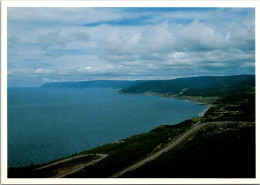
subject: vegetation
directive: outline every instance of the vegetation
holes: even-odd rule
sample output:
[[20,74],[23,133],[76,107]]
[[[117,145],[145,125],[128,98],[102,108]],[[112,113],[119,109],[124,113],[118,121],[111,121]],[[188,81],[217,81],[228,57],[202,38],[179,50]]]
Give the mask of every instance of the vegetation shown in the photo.
[[[74,174],[66,176],[69,177],[83,177],[108,177],[112,175],[123,168],[129,165],[150,153],[157,151],[161,147],[167,143],[172,139],[177,136],[184,132],[191,126],[190,121],[187,121],[171,127],[169,126],[160,126],[147,133],[142,134],[133,136],[123,140],[113,143],[100,146],[91,150],[85,151],[77,155],[87,154],[102,153],[110,154],[109,156],[94,165],[88,166],[84,169]],[[59,169],[69,168],[69,163],[63,163],[52,167],[39,170],[34,170],[41,166],[37,166],[33,165],[29,167],[19,168],[10,168],[8,172],[8,177],[15,178],[30,178],[47,177],[51,177],[56,175]],[[76,162],[84,162],[85,159],[81,158],[70,162],[72,167]],[[94,158],[89,158],[85,163],[93,159]],[[88,159],[88,157],[85,158]]]
[[[78,154],[95,154],[99,153],[108,154],[109,156],[94,164],[86,167],[80,171],[65,177],[74,178],[85,178],[89,177],[94,178],[110,177],[121,170],[147,156],[159,150],[175,138],[177,138],[195,124],[206,122],[210,124],[191,135],[178,146],[154,160],[131,172],[126,173],[123,177],[142,177],[202,178],[255,178],[255,76],[249,75],[240,75],[238,76],[216,77],[200,77],[177,79],[172,80],[144,81],[127,88],[121,89],[119,93],[137,93],[157,95],[173,98],[186,99],[202,103],[207,103],[211,105],[205,114],[180,123],[176,125],[162,125],[146,133],[134,136],[128,138],[114,143],[108,144]],[[54,166],[35,172],[36,166],[16,169],[12,168],[8,170],[8,177],[50,177],[56,175],[58,169],[66,169],[71,165],[64,163],[59,166]],[[80,161],[74,160],[72,165],[85,162],[80,159]],[[87,157],[85,163],[92,159]]]
[[175,95],[184,96],[204,96],[202,97],[211,96],[223,96],[234,92],[246,90],[251,87],[255,86],[255,75],[239,75],[237,76],[205,76],[201,77],[181,78],[170,80],[162,80],[150,81],[142,82],[126,88],[120,90],[121,93],[128,93],[141,94],[149,92],[161,94]]
[[139,178],[191,178],[255,178],[255,129],[254,124],[242,125],[246,123],[238,123],[230,122],[218,125],[219,124],[210,125],[199,131],[195,137],[189,141],[189,139],[176,148],[145,165],[140,168],[126,174],[121,177],[128,178],[132,177]]
[[133,136],[124,140],[112,144],[108,144],[94,149],[84,153],[105,153],[109,154],[109,156],[95,165],[86,167],[85,169],[77,173],[68,176],[66,176],[70,178],[89,177],[99,177],[99,178],[112,176],[115,173],[126,167],[134,162],[139,160],[149,154],[156,151],[162,147],[172,139],[177,136],[184,132],[191,126],[189,125],[176,125],[173,129],[166,126],[160,126],[152,130],[151,132],[139,135]]
[[211,122],[213,123],[202,129],[194,136],[194,135],[187,139],[176,148],[139,168],[122,176],[122,177],[127,178],[132,177],[139,178],[164,178],[162,177],[173,178],[255,178],[255,102],[255,90],[254,86],[250,86],[254,83],[248,83],[251,85],[246,85],[242,83],[242,87],[223,95],[218,94],[219,98],[213,103],[216,104],[208,109],[208,110],[200,120],[204,122]]
[[[39,169],[37,169],[43,166],[47,165],[47,164],[39,165],[32,165],[28,167],[14,168],[9,168],[8,171],[8,177],[11,178],[42,178],[53,177],[59,174],[60,170],[61,171],[67,170],[81,164],[84,164],[93,160],[94,159],[98,158],[97,157],[96,155],[87,155],[89,156],[79,158],[62,163],[58,163],[58,164],[45,168]],[[50,164],[58,161],[60,160],[56,160],[49,163]]]

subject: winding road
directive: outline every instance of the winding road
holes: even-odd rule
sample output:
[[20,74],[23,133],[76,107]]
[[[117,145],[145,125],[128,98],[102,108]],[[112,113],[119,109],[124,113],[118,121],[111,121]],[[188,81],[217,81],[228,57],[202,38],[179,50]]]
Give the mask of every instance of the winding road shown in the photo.
[[[166,152],[167,152],[175,147],[194,133],[205,126],[210,124],[214,122],[207,122],[201,123],[201,121],[199,121],[192,127],[187,131],[178,137],[174,139],[163,148],[156,152],[151,154],[148,156],[137,162],[118,172],[112,176],[110,177],[112,178],[116,178],[121,176],[125,174],[126,172],[135,170],[136,169],[151,161],[155,159]],[[84,164],[80,164],[72,168],[59,173],[55,176],[52,178],[61,178],[79,171],[86,167],[87,166],[92,165],[100,161],[108,156],[107,154],[85,154],[83,155],[74,156],[58,161],[54,162],[38,168],[35,170],[38,170],[50,167],[58,164],[63,163],[90,155],[96,155],[100,157],[101,158],[96,159]],[[221,114],[212,119],[216,119],[224,115],[222,114]]]
[[40,167],[35,170],[38,170],[46,168],[56,165],[67,162],[73,160],[84,157],[91,155],[95,155],[93,154],[86,154],[84,155],[72,156],[68,158],[57,161],[46,165]]
[[72,174],[81,170],[87,166],[92,165],[100,161],[108,156],[107,154],[94,154],[100,156],[100,158],[93,160],[92,161],[85,164],[79,165],[70,170],[65,172],[61,174],[59,174],[53,177],[54,178],[61,178],[66,176],[70,174]]
[[95,159],[87,163],[78,165],[68,170],[63,171],[63,172],[56,175],[52,178],[61,178],[66,176],[70,174],[72,174],[81,170],[87,166],[92,165],[100,161],[108,156],[107,154],[82,154],[84,155],[72,156],[68,158],[64,159],[48,164],[35,169],[35,170],[39,170],[47,168],[53,166],[70,161],[80,158],[85,157],[91,155],[96,155],[100,157],[97,159]]
[[[161,155],[166,152],[167,152],[175,147],[191,135],[203,127],[212,123],[214,122],[207,122],[201,123],[201,120],[194,125],[194,126],[179,137],[174,139],[163,148],[160,150],[150,155],[128,167],[118,172],[112,176],[110,177],[112,178],[116,178],[121,176],[126,173],[126,172],[135,170],[136,169],[153,160]],[[223,113],[219,115],[211,119],[214,120],[224,115]],[[221,110],[225,111],[222,107]]]
[[179,144],[183,141],[189,136],[194,133],[198,130],[207,125],[211,123],[212,122],[205,122],[207,123],[196,124],[190,129],[186,132],[176,139],[172,140],[169,144],[160,150],[139,161],[128,167],[120,171],[112,176],[110,177],[112,178],[116,178],[121,176],[127,172],[130,171],[132,171],[142,166],[146,163],[151,161],[158,157],[164,153],[167,152]]

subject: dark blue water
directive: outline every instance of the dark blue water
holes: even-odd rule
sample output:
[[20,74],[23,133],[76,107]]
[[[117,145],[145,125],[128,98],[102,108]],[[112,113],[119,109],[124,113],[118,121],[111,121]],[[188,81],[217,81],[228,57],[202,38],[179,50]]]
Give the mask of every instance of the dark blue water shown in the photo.
[[95,147],[103,144],[112,142],[137,134],[147,132],[160,125],[165,124],[176,124],[182,121],[196,116],[207,107],[190,102],[181,100],[176,100],[159,97],[135,95],[123,95],[117,94],[117,90],[109,89],[55,89],[33,88],[8,88],[8,166],[13,167],[26,166],[32,163],[39,164],[47,162]]

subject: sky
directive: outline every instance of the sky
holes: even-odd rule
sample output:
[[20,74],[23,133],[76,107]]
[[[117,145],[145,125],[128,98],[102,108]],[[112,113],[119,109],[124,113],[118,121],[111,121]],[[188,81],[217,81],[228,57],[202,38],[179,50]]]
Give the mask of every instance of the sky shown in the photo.
[[8,8],[7,27],[8,44],[7,48],[8,66],[8,86],[39,86],[45,83],[51,82],[97,80],[133,80],[142,79],[146,80],[159,79],[170,79],[184,77],[214,75],[224,75],[255,74],[255,8],[122,8],[34,8]]

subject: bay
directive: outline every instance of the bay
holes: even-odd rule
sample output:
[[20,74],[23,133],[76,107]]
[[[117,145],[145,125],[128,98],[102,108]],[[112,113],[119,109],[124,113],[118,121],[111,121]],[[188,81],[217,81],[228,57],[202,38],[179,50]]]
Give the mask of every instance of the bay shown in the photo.
[[83,89],[33,88],[8,88],[8,167],[15,167],[28,166],[31,164],[42,164],[59,158],[64,157],[105,144],[117,141],[133,135],[148,132],[158,126],[165,124],[176,124],[187,119],[197,116],[207,108],[205,105],[200,105],[196,103],[185,101],[153,96],[133,95],[126,95],[118,94],[116,89],[88,88]]

